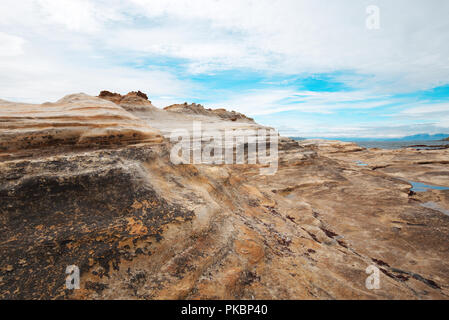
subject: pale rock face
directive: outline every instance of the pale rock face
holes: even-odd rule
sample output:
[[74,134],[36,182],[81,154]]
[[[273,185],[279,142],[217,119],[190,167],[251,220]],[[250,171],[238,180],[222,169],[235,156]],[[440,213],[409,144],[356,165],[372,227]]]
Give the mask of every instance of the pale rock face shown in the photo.
[[0,119],[1,123],[0,140],[0,157],[7,157],[13,153],[17,154],[32,149],[43,149],[66,146],[75,147],[92,147],[103,144],[120,145],[141,142],[161,142],[162,139],[158,131],[151,128],[138,118],[112,102],[82,94],[74,94],[65,97],[54,103],[45,103],[41,105],[22,104],[0,101]]
[[[426,151],[408,150],[370,150],[349,143],[322,141],[295,141],[283,137],[279,138],[279,168],[274,176],[259,175],[259,165],[174,165],[169,157],[172,145],[168,138],[172,128],[191,128],[193,121],[200,121],[205,129],[214,128],[218,130],[265,127],[242,118],[236,120],[207,113],[196,113],[177,107],[176,111],[158,109],[141,95],[113,96],[106,99],[79,94],[68,96],[56,102],[39,105],[20,104],[0,101],[0,221],[0,299],[45,298],[90,299],[447,299],[449,294],[449,216],[421,204],[432,201],[440,208],[449,209],[449,190],[434,190],[417,194],[410,192],[409,180],[448,186],[448,150]],[[65,267],[76,264],[81,270],[81,290],[65,289]],[[366,268],[375,265],[380,271],[380,289],[369,290],[366,286]]]
[[203,115],[211,117],[216,117],[224,120],[237,121],[254,122],[254,120],[240,113],[233,111],[228,111],[224,109],[205,109],[202,105],[193,103],[191,104],[183,103],[185,104],[176,104],[165,107],[164,110],[171,112],[175,112],[184,114]]

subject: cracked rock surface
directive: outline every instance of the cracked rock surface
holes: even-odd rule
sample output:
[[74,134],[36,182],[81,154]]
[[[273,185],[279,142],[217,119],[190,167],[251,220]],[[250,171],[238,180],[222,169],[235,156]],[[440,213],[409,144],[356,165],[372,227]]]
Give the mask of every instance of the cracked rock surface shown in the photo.
[[[137,92],[124,96],[108,93],[95,97],[79,94],[66,97],[55,103],[32,105],[0,101],[0,298],[5,299],[447,299],[449,294],[449,216],[443,212],[449,209],[449,190],[411,191],[411,181],[449,187],[449,150],[393,150],[365,149],[350,143],[317,140],[295,141],[281,137],[279,141],[279,163],[276,175],[259,175],[259,165],[175,165],[170,160],[170,131],[175,128],[192,129],[192,121],[201,121],[203,129],[258,129],[263,127],[240,114],[181,105],[162,110],[152,106],[145,94]],[[78,265],[81,273],[80,290],[67,290],[65,284],[67,265]],[[366,267],[376,265],[380,272],[380,289],[370,290],[365,287]],[[438,206],[422,205],[431,201]]]

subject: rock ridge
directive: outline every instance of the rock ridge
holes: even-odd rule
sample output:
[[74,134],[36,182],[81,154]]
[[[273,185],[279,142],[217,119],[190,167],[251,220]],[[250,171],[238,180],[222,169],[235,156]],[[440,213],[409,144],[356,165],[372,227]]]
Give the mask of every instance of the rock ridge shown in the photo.
[[[449,299],[449,217],[443,211],[449,209],[449,190],[431,189],[424,192],[413,192],[411,181],[449,187],[448,150],[419,150],[411,148],[400,150],[366,149],[351,143],[312,140],[298,141],[279,136],[278,149],[279,164],[277,172],[270,176],[260,175],[260,164],[209,165],[205,164],[174,165],[169,158],[173,146],[169,133],[175,128],[191,130],[193,121],[202,123],[202,129],[227,130],[267,128],[241,116],[233,121],[235,113],[181,105],[163,110],[155,107],[141,94],[135,92],[125,96],[103,93],[101,98],[81,94],[69,95],[56,102],[37,105],[0,101],[0,299],[396,299]],[[66,289],[66,266],[75,265],[80,269],[80,289]],[[380,270],[380,288],[372,291],[365,286],[368,266],[374,266]]]

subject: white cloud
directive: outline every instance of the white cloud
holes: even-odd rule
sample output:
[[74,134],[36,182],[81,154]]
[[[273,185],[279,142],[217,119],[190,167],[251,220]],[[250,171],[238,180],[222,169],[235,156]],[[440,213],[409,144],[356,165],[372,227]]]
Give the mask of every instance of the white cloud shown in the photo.
[[24,53],[23,48],[24,43],[25,43],[24,39],[23,39],[19,37],[0,32],[0,57],[12,57],[23,54]]
[[409,119],[416,120],[433,122],[437,126],[446,128],[446,132],[449,131],[449,103],[431,103],[421,102],[417,104],[412,104],[408,106],[401,112],[394,117],[401,119]]
[[[321,92],[299,91],[292,89],[264,90],[253,90],[236,95],[222,101],[210,101],[208,105],[216,107],[223,107],[245,113],[253,117],[262,124],[277,128],[282,135],[304,137],[325,137],[334,138],[345,137],[352,138],[356,137],[361,138],[366,137],[393,138],[422,133],[428,133],[432,134],[449,132],[449,103],[432,103],[428,101],[414,102],[407,98],[397,98],[387,95],[382,96],[362,91],[338,92]],[[365,117],[357,121],[351,120],[351,111],[369,115],[370,109],[392,104],[396,105],[392,109],[379,112],[372,119]],[[348,118],[340,116],[343,109]],[[284,111],[296,111],[284,115]]]
[[129,18],[123,15],[123,6],[121,1],[27,0],[19,1],[4,0],[0,2],[0,72],[0,95],[2,99],[37,103],[56,100],[67,94],[81,92],[95,95],[104,89],[125,93],[134,90],[146,91],[156,105],[164,106],[184,98],[193,87],[189,80],[179,80],[173,73],[159,68],[149,67],[138,69],[127,66],[119,59],[115,60],[114,53],[103,51],[102,39],[109,37],[109,23],[127,23]]
[[[0,6],[0,98],[39,102],[58,99],[64,94],[82,91],[96,95],[101,88],[123,92],[140,89],[147,91],[159,106],[195,98],[209,101],[212,106],[224,106],[252,115],[268,115],[281,111],[295,110],[315,114],[333,114],[342,109],[357,110],[375,108],[391,101],[391,94],[422,90],[449,83],[449,2],[445,0],[412,1],[408,0],[348,0],[344,1],[320,0],[214,0],[131,0],[126,2],[117,0],[1,0]],[[264,90],[233,91],[224,99],[218,100],[185,79],[198,74],[237,69],[255,71],[268,76],[274,74],[278,77],[311,73],[328,73],[342,71],[336,80],[355,90],[341,93],[300,91],[286,83]],[[420,105],[406,105],[398,116],[402,119],[429,119],[436,126],[447,126],[447,111],[444,105],[425,110],[425,101]],[[380,9],[380,30],[370,31],[365,28],[366,5],[377,4]],[[175,59],[178,64],[175,68],[148,68],[144,66],[163,59]],[[300,119],[293,119],[288,123],[277,123],[286,127],[295,128],[294,121],[304,128],[312,128]],[[361,125],[351,125],[349,130],[362,130]],[[339,130],[345,129],[334,125]]]
[[[146,32],[159,34],[154,43],[151,37],[141,37],[143,52],[159,54],[162,42],[164,55],[188,59],[195,66],[194,70],[206,71],[210,68],[238,68],[245,67],[261,70],[296,74],[302,72],[330,72],[336,70],[349,70],[374,76],[359,85],[380,91],[405,91],[432,87],[446,81],[449,75],[449,25],[447,21],[449,3],[443,0],[423,1],[376,1],[380,7],[381,29],[377,31],[367,30],[365,26],[366,13],[365,8],[372,1],[347,1],[343,3],[330,1],[274,1],[270,0],[250,1],[203,1],[169,0],[165,1],[133,0],[147,17],[158,20],[155,28],[149,27]],[[153,44],[145,46],[145,40]],[[208,44],[202,47],[196,44]],[[119,47],[121,42],[116,42]]]
[[[207,104],[214,107],[230,108],[251,116],[275,114],[280,112],[297,110],[296,111],[321,114],[330,114],[343,109],[368,109],[383,106],[391,102],[391,97],[387,95],[382,96],[363,91],[328,92],[299,91],[292,88],[268,90],[266,89],[256,90],[252,90],[231,95],[229,98],[219,101],[207,101]],[[401,101],[396,98],[395,102]]]
[[139,69],[130,69],[125,67],[109,66],[102,65],[100,62],[96,65],[92,63],[88,65],[71,65],[55,57],[26,57],[21,56],[14,59],[0,60],[1,75],[0,80],[0,95],[2,99],[27,102],[38,103],[57,100],[65,95],[78,92],[82,92],[92,95],[96,95],[104,89],[121,93],[138,90],[149,93],[149,98],[156,105],[161,107],[182,99],[196,87],[189,81],[181,81],[172,74],[163,70],[153,68]]
[[433,104],[429,104],[418,106],[416,106],[406,109],[400,113],[403,115],[416,116],[431,115],[444,113],[449,115],[449,103],[431,103]]
[[93,4],[87,0],[79,0],[75,1],[67,0],[38,0],[37,3],[41,6],[41,10],[44,17],[45,22],[51,24],[59,24],[65,26],[68,30],[94,32],[99,26],[94,16],[95,10]]
[[[210,72],[226,69],[243,68],[289,74],[327,72],[338,70],[348,70],[373,76],[365,79],[347,79],[352,84],[378,92],[409,91],[433,87],[446,82],[449,75],[449,24],[447,20],[449,4],[446,0],[414,1],[399,0],[395,1],[375,0],[380,9],[381,29],[376,31],[367,30],[365,26],[366,8],[372,1],[349,0],[342,3],[322,0],[309,1],[287,0],[280,1],[266,0],[253,1],[235,0],[218,1],[202,0],[191,1],[185,0],[133,0],[129,2],[97,0],[30,0],[18,1],[2,0],[0,7],[0,25],[32,28],[30,36],[37,32],[46,33],[48,40],[70,43],[77,38],[76,33],[88,33],[83,41],[93,43],[99,48],[106,46],[109,50],[135,58],[144,55],[155,55],[184,59],[189,71],[193,73]],[[66,30],[65,38],[60,34]]]

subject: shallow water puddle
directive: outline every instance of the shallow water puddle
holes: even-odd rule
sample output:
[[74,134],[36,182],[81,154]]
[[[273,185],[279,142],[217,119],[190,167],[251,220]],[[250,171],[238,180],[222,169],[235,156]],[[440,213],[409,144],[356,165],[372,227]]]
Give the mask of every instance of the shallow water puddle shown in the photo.
[[437,203],[431,201],[429,202],[428,202],[420,204],[422,206],[426,208],[432,209],[440,212],[446,215],[449,215],[449,210],[447,210],[438,205]]
[[428,189],[441,190],[449,190],[449,187],[440,186],[432,185],[427,185],[423,183],[411,181],[406,181],[412,185],[411,191],[418,192],[424,192],[428,190]]

